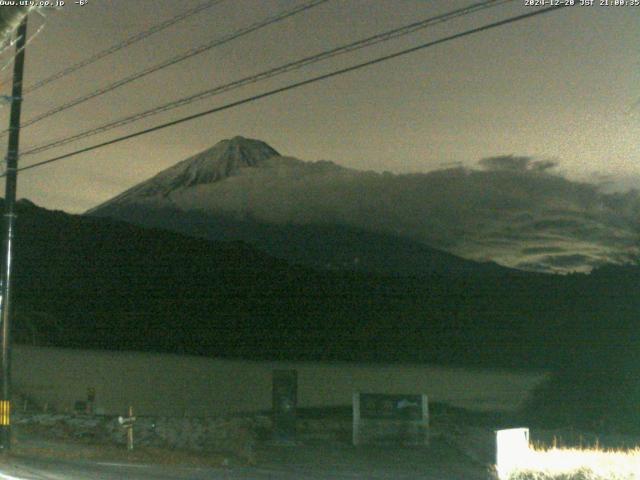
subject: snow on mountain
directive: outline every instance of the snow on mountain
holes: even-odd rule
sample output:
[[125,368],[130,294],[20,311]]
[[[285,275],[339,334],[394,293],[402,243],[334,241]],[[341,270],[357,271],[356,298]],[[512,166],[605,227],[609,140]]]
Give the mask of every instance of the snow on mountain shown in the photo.
[[241,169],[256,166],[268,159],[275,156],[280,156],[278,152],[265,143],[257,140],[252,140],[241,137],[236,137],[229,140],[223,140],[213,147],[183,161],[161,172],[149,180],[137,185],[105,203],[87,212],[92,213],[101,208],[117,204],[137,201],[146,198],[157,196],[165,197],[174,192],[198,185],[213,183],[237,174]]
[[556,272],[587,271],[604,264],[622,264],[636,261],[640,254],[638,239],[640,202],[637,192],[603,193],[595,185],[573,182],[553,173],[554,164],[523,157],[505,156],[481,160],[479,169],[456,168],[421,174],[400,175],[352,170],[327,161],[309,162],[282,156],[262,141],[236,137],[177,164],[88,212],[155,226],[162,226],[201,236],[215,236],[213,219],[225,218],[240,222],[248,220],[290,228],[295,225],[338,226],[400,237],[474,260],[491,261],[521,269]]

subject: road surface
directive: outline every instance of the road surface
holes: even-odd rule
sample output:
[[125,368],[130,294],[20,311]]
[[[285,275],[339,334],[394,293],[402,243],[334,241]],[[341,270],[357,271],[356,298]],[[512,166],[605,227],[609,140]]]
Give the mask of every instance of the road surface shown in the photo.
[[118,479],[141,480],[240,480],[251,479],[298,480],[302,479],[319,480],[340,479],[359,480],[455,480],[459,479],[485,480],[489,478],[487,467],[471,462],[462,455],[457,455],[449,449],[437,447],[417,450],[379,447],[355,448],[343,445],[319,445],[298,447],[271,447],[260,452],[260,466],[232,466],[215,468],[145,465],[127,463],[76,461],[17,456],[8,458],[0,463],[0,480],[114,480]]

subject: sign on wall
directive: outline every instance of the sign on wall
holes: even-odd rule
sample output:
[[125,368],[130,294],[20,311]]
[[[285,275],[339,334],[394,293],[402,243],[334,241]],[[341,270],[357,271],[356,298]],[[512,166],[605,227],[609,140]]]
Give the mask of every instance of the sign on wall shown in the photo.
[[356,392],[353,396],[353,441],[354,445],[366,443],[395,443],[409,445],[428,445],[429,414],[427,394],[394,394],[364,393]]

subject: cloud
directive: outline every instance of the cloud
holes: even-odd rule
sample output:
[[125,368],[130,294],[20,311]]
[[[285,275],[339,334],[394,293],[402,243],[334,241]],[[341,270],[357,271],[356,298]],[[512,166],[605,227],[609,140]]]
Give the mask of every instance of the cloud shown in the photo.
[[546,171],[555,168],[559,164],[555,161],[547,160],[541,160],[539,161],[535,161],[530,164],[531,165],[530,169],[534,171]]
[[531,157],[524,157],[509,155],[505,156],[497,156],[485,158],[482,159],[478,162],[480,166],[486,170],[495,171],[526,171],[531,163]]
[[602,260],[598,260],[582,254],[569,254],[567,255],[550,255],[544,256],[533,261],[530,260],[518,263],[517,268],[528,270],[547,271],[551,270],[556,271],[584,271],[584,267],[588,265],[592,267],[605,264]]
[[504,155],[506,156],[498,156],[483,158],[478,163],[482,169],[489,171],[525,172],[527,171],[536,172],[543,172],[557,167],[557,162],[549,160],[534,160],[532,157],[524,156]]
[[378,232],[400,235],[465,257],[484,261],[490,259],[507,266],[553,272],[586,271],[603,264],[632,262],[640,257],[640,197],[637,191],[622,193],[604,193],[596,185],[571,181],[551,171],[557,164],[552,161],[541,161],[525,156],[501,156],[481,159],[479,169],[456,167],[420,174],[396,174],[355,171],[329,162],[305,162],[290,158],[274,157],[256,167],[243,169],[225,180],[206,185],[200,185],[174,193],[165,201],[184,209],[196,209],[215,214],[224,214],[282,224],[340,224]]

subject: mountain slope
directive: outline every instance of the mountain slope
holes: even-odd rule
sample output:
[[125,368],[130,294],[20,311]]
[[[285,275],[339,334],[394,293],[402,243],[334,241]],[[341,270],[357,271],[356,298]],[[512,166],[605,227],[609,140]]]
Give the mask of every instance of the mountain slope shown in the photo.
[[490,271],[471,262],[464,275],[440,272],[418,277],[399,277],[343,272],[321,272],[286,264],[238,243],[213,243],[158,230],[148,230],[119,222],[64,214],[21,203],[17,234],[15,291],[18,316],[16,323],[18,337],[25,341],[35,338],[42,342],[61,346],[162,351],[250,358],[403,361],[414,361],[472,365],[548,368],[566,363],[587,345],[590,356],[599,349],[608,353],[607,346],[636,340],[635,313],[640,306],[638,296],[632,294],[640,277],[638,269],[617,270],[589,275],[557,276],[498,269]]
[[168,230],[199,238],[221,241],[243,241],[277,258],[285,259],[289,262],[324,270],[341,270],[396,275],[420,276],[438,272],[463,274],[467,272],[482,270],[492,271],[505,268],[492,263],[476,263],[407,239],[339,225],[283,225],[263,223],[251,218],[237,219],[230,215],[213,215],[199,211],[184,211],[176,207],[137,204],[121,209],[114,209],[110,215],[137,225]]
[[[408,239],[338,224],[284,224],[261,222],[248,211],[237,215],[221,206],[222,213],[210,204],[212,198],[228,199],[232,194],[215,192],[224,181],[245,175],[253,169],[262,169],[270,173],[289,175],[291,170],[298,170],[302,176],[348,171],[329,162],[319,162],[309,165],[299,160],[283,157],[263,142],[236,137],[221,143],[164,171],[107,202],[87,212],[90,216],[115,218],[148,227],[166,229],[187,235],[218,241],[243,241],[253,245],[271,255],[295,263],[322,269],[335,269],[389,274],[418,275],[449,270],[460,273],[481,268],[476,264]],[[496,265],[486,263],[486,269],[496,269]]]
[[[634,263],[640,256],[640,197],[637,192],[606,194],[593,185],[572,182],[550,172],[552,164],[521,157],[502,157],[482,160],[480,170],[451,169],[422,174],[400,175],[363,172],[341,167],[331,162],[308,162],[280,156],[263,142],[235,137],[173,167],[88,212],[95,216],[111,217],[144,225],[172,229],[185,234],[213,239],[241,239],[282,258],[315,266],[334,264],[349,265],[359,270],[407,274],[426,273],[420,269],[437,255],[433,248],[480,261],[492,261],[519,269],[555,272],[588,271],[601,265]],[[385,251],[409,249],[416,260],[383,264],[381,256],[373,259],[372,241],[388,246]],[[319,244],[332,245],[313,262],[294,252],[320,250],[308,242],[312,238]],[[297,234],[296,229],[305,230],[308,234]],[[336,242],[335,238],[344,239],[345,244]]]

